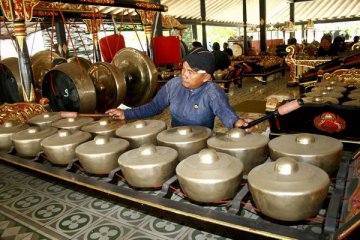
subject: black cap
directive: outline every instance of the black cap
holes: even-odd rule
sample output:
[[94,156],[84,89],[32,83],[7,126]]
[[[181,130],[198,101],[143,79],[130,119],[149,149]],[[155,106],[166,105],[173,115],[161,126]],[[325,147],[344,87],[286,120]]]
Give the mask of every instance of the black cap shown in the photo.
[[213,74],[215,69],[215,59],[213,54],[206,49],[204,48],[196,48],[187,55],[186,55],[184,59],[189,65],[192,69],[197,70],[203,70],[207,72],[205,73],[212,74]]

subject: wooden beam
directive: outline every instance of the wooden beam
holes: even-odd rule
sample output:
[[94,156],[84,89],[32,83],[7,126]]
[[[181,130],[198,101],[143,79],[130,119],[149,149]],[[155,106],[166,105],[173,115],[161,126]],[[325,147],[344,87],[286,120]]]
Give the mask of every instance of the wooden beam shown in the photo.
[[[129,8],[140,9],[156,11],[160,11],[163,12],[168,10],[168,7],[164,5],[159,4],[147,1],[142,1],[110,0],[62,0],[57,2],[75,4],[88,5],[101,6],[120,7]],[[52,0],[42,0],[42,2],[55,2]]]

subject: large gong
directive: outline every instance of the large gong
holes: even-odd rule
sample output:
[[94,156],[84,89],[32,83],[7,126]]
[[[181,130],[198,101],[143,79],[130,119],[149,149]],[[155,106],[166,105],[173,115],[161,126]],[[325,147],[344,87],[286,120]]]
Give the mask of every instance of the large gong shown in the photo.
[[234,44],[233,44],[232,48],[233,52],[233,56],[236,57],[238,57],[242,55],[243,53],[243,48],[240,44],[236,43]]
[[42,84],[42,96],[48,98],[50,107],[54,111],[73,111],[83,113],[91,113],[95,111],[96,105],[96,94],[94,85],[85,68],[80,66],[77,62],[72,62],[68,63],[64,63],[56,66],[56,67],[45,74]]
[[4,59],[0,63],[0,103],[14,103],[23,102],[24,100],[22,92],[22,86],[19,69],[18,59],[14,57]]
[[85,70],[87,70],[91,67],[92,63],[91,61],[85,58],[81,57],[71,57],[73,58],[68,58],[67,61],[69,63],[77,63],[81,65]]
[[133,48],[124,48],[119,51],[115,55],[112,62],[124,75],[126,83],[126,95],[123,103],[128,106],[133,107],[139,106],[149,101],[155,92],[157,83],[157,71],[155,66],[148,56],[137,50]]
[[41,94],[41,84],[44,76],[54,65],[51,60],[56,61],[60,59],[66,60],[60,56],[60,55],[55,52],[52,52],[48,50],[46,50],[38,52],[31,57],[31,63],[33,72],[34,82],[34,86],[36,94]]
[[118,107],[122,102],[126,94],[126,83],[124,73],[115,66],[109,63],[103,62],[99,62],[93,64],[88,71],[89,75],[92,80],[95,87],[96,93],[96,108],[98,112],[104,112],[109,109]]

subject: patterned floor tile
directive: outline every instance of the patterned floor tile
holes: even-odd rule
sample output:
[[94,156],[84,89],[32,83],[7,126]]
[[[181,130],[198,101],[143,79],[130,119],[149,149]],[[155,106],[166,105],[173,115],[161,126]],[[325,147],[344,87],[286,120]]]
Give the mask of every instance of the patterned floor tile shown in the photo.
[[47,228],[60,234],[70,239],[73,239],[74,235],[75,235],[81,231],[83,231],[91,226],[99,220],[102,217],[97,215],[84,211],[80,209],[77,209],[64,215],[52,222],[52,223],[45,225],[45,228]]
[[49,186],[54,184],[54,183],[50,181],[46,181],[42,179],[37,177],[38,176],[33,176],[26,179],[28,180],[24,182],[26,186],[36,189],[38,189],[40,190],[45,188]]
[[114,203],[110,201],[100,199],[96,198],[92,198],[91,201],[89,201],[85,204],[83,206],[86,210],[95,212],[102,215],[103,216],[105,216],[112,212],[118,211],[119,210],[119,206]]
[[57,184],[55,183],[52,183],[48,184],[44,184],[44,186],[40,186],[36,189],[42,192],[43,194],[50,195],[52,196],[61,198],[63,196],[69,193],[72,190],[70,190],[64,185]]
[[140,227],[143,223],[151,218],[150,216],[143,213],[139,211],[127,208],[120,206],[118,206],[118,208],[115,212],[108,216],[108,218],[110,218],[125,224],[129,226]]
[[124,237],[124,239],[129,240],[163,240],[167,238],[162,238],[159,236],[151,235],[153,234],[145,232],[137,231],[133,231]]
[[181,225],[162,219],[152,217],[145,225],[140,227],[141,231],[149,232],[150,233],[157,236],[167,239],[179,239],[189,228],[185,226]]
[[16,174],[13,174],[7,177],[9,181],[13,182],[20,183],[26,182],[29,178],[32,178],[32,175],[26,172],[20,172]]
[[14,211],[21,214],[26,212],[32,209],[42,205],[46,203],[49,199],[49,198],[43,195],[40,195],[37,193],[32,192],[27,195],[22,194],[21,197],[14,201],[10,203],[6,204],[6,205]]
[[7,240],[41,240],[54,239],[56,238],[52,238],[40,233],[38,233],[36,228],[31,228],[21,223],[18,219],[14,219],[14,216],[10,215],[7,215],[2,212],[0,212],[0,239]]
[[201,231],[194,229],[190,229],[179,239],[184,240],[232,240],[229,238],[227,238],[213,234],[206,232]]
[[16,187],[11,188],[0,191],[0,204],[5,205],[11,203],[25,194],[25,195],[30,193],[30,191],[29,190],[19,186],[18,184]]
[[126,239],[124,236],[132,230],[129,227],[113,221],[109,219],[102,219],[101,221],[96,224],[90,227],[84,231],[78,236],[74,236],[74,239],[79,240],[109,240]]
[[86,192],[79,191],[75,191],[75,190],[71,188],[67,188],[67,191],[65,191],[61,194],[57,196],[59,199],[64,201],[68,203],[71,203],[75,205],[80,206],[86,204],[91,201],[95,199],[94,198],[88,194],[84,193]]
[[58,201],[52,200],[48,202],[47,202],[28,212],[25,216],[26,217],[32,221],[36,222],[41,225],[45,225],[56,220],[66,213],[71,211],[74,210],[74,206]]
[[8,188],[10,185],[9,181],[1,179],[0,180],[0,191],[2,191]]

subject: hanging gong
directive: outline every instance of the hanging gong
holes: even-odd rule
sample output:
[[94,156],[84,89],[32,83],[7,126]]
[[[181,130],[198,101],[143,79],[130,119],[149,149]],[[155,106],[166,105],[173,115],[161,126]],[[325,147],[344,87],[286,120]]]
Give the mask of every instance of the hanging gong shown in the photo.
[[243,47],[239,44],[234,44],[232,47],[233,52],[233,56],[235,57],[239,57],[239,56],[243,55]]
[[137,50],[133,48],[124,48],[116,53],[112,62],[121,72],[123,72],[126,83],[126,95],[123,103],[128,106],[133,107],[139,106],[149,101],[155,92],[157,83],[157,71],[155,66],[148,56]]
[[36,94],[39,95],[41,94],[41,84],[44,76],[54,65],[51,60],[60,59],[65,59],[55,52],[52,52],[48,50],[46,50],[38,52],[31,57],[31,63],[33,72],[34,82],[34,86]]
[[88,70],[91,67],[92,63],[90,60],[80,57],[73,57],[66,60],[68,61],[66,62],[71,63],[77,63],[81,65],[84,69],[84,70]]
[[104,112],[109,109],[118,107],[122,102],[125,96],[126,92],[126,83],[124,73],[112,64],[104,62],[100,62],[92,64],[88,71],[89,75],[92,80],[95,87],[96,93],[96,108],[98,112]]
[[23,102],[24,100],[22,92],[22,86],[19,69],[18,59],[14,57],[4,59],[0,63],[0,103],[12,103]]
[[71,111],[83,113],[93,113],[96,107],[96,97],[95,88],[93,83],[87,72],[87,70],[82,67],[81,68],[77,62],[72,62],[68,63],[64,63],[57,66],[45,74],[42,84],[42,96],[48,98],[50,107],[54,111]]

